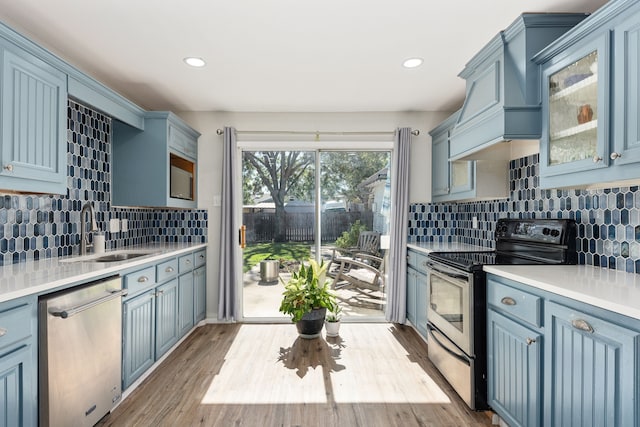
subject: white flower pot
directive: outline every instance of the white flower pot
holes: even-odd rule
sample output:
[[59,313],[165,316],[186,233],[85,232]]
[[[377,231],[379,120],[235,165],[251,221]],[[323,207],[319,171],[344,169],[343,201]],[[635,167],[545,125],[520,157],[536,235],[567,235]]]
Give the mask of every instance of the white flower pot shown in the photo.
[[340,321],[336,322],[331,322],[325,321],[326,335],[328,337],[336,337],[339,335]]

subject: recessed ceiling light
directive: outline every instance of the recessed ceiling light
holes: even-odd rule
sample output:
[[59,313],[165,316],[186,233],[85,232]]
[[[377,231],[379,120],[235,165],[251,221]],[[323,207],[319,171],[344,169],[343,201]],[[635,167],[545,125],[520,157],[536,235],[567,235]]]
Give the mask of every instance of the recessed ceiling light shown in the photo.
[[196,57],[186,57],[188,58],[184,58],[184,62],[189,65],[193,67],[203,67],[207,64],[206,63],[202,58]]
[[415,68],[419,66],[423,63],[423,59],[421,58],[408,58],[410,59],[406,59],[403,63],[404,68]]

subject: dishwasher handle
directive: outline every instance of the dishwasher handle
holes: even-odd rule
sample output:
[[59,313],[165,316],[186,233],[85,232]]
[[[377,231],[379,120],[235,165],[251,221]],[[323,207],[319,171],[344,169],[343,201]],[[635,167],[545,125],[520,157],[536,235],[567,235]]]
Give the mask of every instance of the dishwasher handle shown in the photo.
[[111,300],[122,296],[126,296],[128,292],[126,289],[119,290],[109,291],[110,293],[105,296],[83,304],[81,305],[65,309],[53,309],[49,312],[52,316],[57,317],[64,319],[68,318],[83,311],[87,310],[101,304]]

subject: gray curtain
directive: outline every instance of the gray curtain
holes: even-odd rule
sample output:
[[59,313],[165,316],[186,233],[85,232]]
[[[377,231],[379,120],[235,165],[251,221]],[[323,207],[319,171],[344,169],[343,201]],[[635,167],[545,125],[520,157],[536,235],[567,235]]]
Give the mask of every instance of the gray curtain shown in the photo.
[[393,162],[395,174],[392,184],[392,190],[390,230],[389,272],[387,298],[388,308],[386,312],[386,319],[391,322],[398,323],[406,323],[406,279],[407,229],[409,198],[409,173],[411,132],[411,128],[400,128],[395,131],[394,142],[394,157]]
[[236,249],[239,225],[237,223],[234,211],[234,207],[236,203],[237,187],[236,179],[237,173],[237,151],[236,130],[231,127],[225,127],[223,135],[224,145],[223,152],[221,208],[220,251],[218,320],[231,322],[237,320],[236,294],[237,260]]

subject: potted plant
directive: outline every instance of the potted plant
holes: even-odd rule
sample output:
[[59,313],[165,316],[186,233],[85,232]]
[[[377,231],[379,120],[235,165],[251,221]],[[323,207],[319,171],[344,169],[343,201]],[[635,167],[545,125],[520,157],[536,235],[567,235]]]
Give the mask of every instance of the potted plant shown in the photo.
[[319,336],[323,326],[327,309],[332,312],[337,305],[335,296],[330,288],[331,280],[326,278],[327,265],[322,261],[319,265],[315,260],[310,259],[307,266],[302,262],[298,271],[293,273],[289,281],[284,283],[285,289],[279,311],[285,314],[289,314],[296,325],[300,337],[308,339],[315,338]]
[[329,337],[337,337],[339,334],[340,322],[342,315],[342,309],[340,305],[336,303],[334,306],[334,309],[328,312],[325,319],[326,331],[326,335]]

